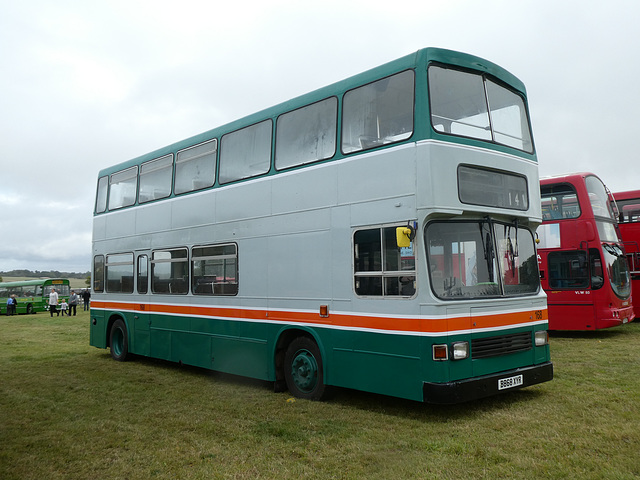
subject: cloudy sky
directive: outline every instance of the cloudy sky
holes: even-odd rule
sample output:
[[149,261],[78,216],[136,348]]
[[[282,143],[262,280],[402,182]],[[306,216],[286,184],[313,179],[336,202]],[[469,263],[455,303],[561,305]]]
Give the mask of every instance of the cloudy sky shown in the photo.
[[283,0],[216,1],[196,0],[93,0],[0,0],[0,271],[23,269],[85,272],[90,269],[91,221],[96,179],[99,170],[339,80],[427,46],[445,47],[484,57],[508,69],[526,84],[541,176],[592,170],[614,191],[640,189],[640,170],[634,138],[638,137],[640,97],[636,84],[639,77],[640,2],[574,0],[428,0],[401,2],[374,0],[325,0],[318,2]]

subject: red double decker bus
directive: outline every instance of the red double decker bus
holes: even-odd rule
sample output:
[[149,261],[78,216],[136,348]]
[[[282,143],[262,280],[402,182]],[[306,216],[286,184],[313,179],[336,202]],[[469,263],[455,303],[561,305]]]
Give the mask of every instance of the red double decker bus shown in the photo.
[[541,196],[543,220],[537,231],[540,242],[538,248],[541,283],[548,297],[549,330],[597,330],[615,326],[632,321],[634,317],[632,304],[630,272],[623,247],[619,237],[614,213],[609,192],[603,183],[596,175],[589,173],[577,173],[569,175],[541,179]]
[[[614,207],[616,210],[618,218],[619,233],[626,252],[631,275],[632,291],[640,295],[640,190],[629,191],[612,193],[615,200]],[[636,301],[634,305],[634,313],[637,319],[640,315],[640,302]]]

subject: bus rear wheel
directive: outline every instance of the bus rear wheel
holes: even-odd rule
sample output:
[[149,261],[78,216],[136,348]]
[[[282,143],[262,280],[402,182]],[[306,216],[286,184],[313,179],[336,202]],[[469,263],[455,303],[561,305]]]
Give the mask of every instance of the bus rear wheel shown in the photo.
[[26,308],[26,313],[28,314],[32,314],[34,313],[32,304],[28,304]]
[[326,388],[323,377],[323,363],[319,348],[313,340],[307,337],[298,337],[293,340],[288,347],[285,354],[284,365],[284,371],[287,387],[290,393],[298,398],[313,400],[321,400],[325,393]]
[[113,323],[110,333],[110,352],[113,359],[117,361],[126,361],[129,354],[128,349],[128,340],[127,329],[124,323],[120,318]]

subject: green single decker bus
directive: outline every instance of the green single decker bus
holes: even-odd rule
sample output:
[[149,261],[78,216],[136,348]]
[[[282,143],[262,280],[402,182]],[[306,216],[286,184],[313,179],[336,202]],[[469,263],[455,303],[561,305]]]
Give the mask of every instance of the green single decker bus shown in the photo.
[[0,314],[7,314],[7,299],[14,295],[17,301],[16,313],[23,313],[30,314],[44,311],[48,311],[49,296],[51,288],[55,288],[59,296],[59,304],[64,298],[67,303],[70,292],[69,279],[35,279],[33,280],[17,281],[0,283]]
[[115,360],[146,356],[273,382],[274,388],[304,399],[321,400],[330,387],[342,387],[431,403],[460,403],[537,384],[553,379],[547,332],[547,302],[540,281],[533,233],[542,220],[538,168],[529,119],[525,85],[504,69],[482,58],[442,49],[428,48],[214,129],[104,169],[98,174],[93,223],[90,345],[109,349]]

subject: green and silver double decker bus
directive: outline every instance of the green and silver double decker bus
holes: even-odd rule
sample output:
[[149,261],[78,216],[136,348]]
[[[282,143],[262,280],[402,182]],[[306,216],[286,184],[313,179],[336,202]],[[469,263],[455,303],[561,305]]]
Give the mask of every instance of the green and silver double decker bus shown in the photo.
[[59,296],[59,301],[62,302],[63,297],[67,302],[70,292],[69,279],[36,279],[22,281],[0,282],[0,313],[6,314],[7,303],[6,300],[14,295],[17,301],[16,309],[16,313],[23,313],[30,314],[48,310],[49,295],[52,288],[55,288]]
[[459,403],[545,382],[554,376],[548,345],[546,296],[541,289],[533,233],[541,221],[538,167],[531,131],[525,87],[515,76],[487,60],[454,51],[428,48],[225,125],[102,170],[98,176],[94,215],[90,345],[109,349],[114,359],[122,361],[136,354],[274,382],[274,389],[308,399],[321,399],[329,387],[343,387],[431,403]]

